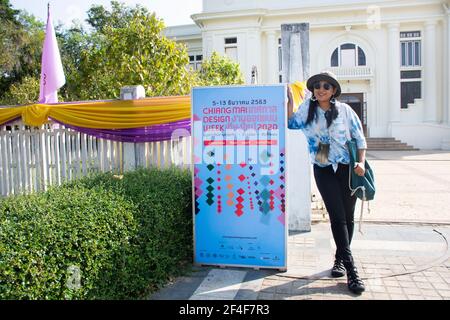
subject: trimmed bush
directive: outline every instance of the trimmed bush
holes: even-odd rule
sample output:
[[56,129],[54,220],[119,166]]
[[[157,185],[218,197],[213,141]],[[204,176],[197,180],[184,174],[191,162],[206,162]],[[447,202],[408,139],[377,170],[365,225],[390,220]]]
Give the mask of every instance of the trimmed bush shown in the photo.
[[142,170],[125,174],[121,180],[110,174],[101,174],[75,181],[39,194],[11,197],[0,201],[0,299],[133,299],[140,298],[153,291],[172,277],[183,273],[192,260],[192,234],[191,177],[189,172],[177,169],[159,170]]

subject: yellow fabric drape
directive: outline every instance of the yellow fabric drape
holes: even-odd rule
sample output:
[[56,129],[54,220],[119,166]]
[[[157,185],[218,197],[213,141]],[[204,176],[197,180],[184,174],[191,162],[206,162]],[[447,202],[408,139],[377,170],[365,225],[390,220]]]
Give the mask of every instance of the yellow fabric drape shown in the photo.
[[23,122],[28,125],[33,126],[39,126],[43,124],[48,121],[48,118],[50,110],[50,106],[41,104],[35,104],[37,105],[32,105],[24,107],[22,107],[23,109],[21,113],[22,119]]
[[[22,121],[27,125],[34,126],[40,126],[48,121],[49,117],[65,124],[73,126],[96,129],[124,129],[137,128],[173,122],[191,118],[191,107],[190,96],[171,96],[169,97],[155,97],[136,100],[125,100],[103,101],[84,102],[61,104],[37,104],[7,108],[0,108],[0,125],[19,117],[22,117]],[[305,98],[306,82],[297,82],[290,84],[292,91],[295,111]]]
[[20,117],[21,114],[25,107],[16,107],[12,108],[0,108],[0,125],[1,125],[16,118]]
[[306,85],[306,81],[300,82],[301,81],[297,81],[292,84],[290,84],[294,102],[293,111],[296,112],[301,104],[305,98],[305,90],[307,89]]
[[0,108],[0,125],[21,116],[24,123],[31,126],[39,126],[48,121],[48,117],[69,125],[88,128],[101,129],[121,129],[136,128],[172,122],[190,118],[191,117],[190,96],[173,96],[169,97],[159,97],[134,100],[128,100],[85,102],[52,105],[36,104],[11,108]]

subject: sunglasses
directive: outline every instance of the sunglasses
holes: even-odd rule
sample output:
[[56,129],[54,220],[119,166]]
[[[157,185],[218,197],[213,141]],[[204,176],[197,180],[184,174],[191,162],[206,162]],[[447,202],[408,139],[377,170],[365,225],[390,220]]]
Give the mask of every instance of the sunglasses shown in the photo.
[[316,82],[315,84],[314,82],[313,88],[317,90],[318,90],[322,87],[325,90],[329,90],[333,88],[333,86],[332,85],[328,83],[323,83],[322,86],[320,82]]

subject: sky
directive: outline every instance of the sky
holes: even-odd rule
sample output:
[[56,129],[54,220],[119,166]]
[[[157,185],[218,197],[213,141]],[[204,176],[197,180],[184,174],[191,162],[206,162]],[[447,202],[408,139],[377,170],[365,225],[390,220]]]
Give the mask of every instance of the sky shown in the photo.
[[[50,3],[52,17],[54,25],[61,23],[68,27],[71,25],[72,20],[77,19],[82,22],[87,18],[86,13],[92,5],[102,5],[110,9],[110,0],[9,0],[14,9],[22,9],[32,14],[42,21],[46,23],[47,13],[47,4]],[[149,11],[156,12],[157,17],[162,18],[167,26],[190,24],[195,23],[190,19],[190,15],[201,12],[202,8],[202,0],[117,0],[129,6],[134,7],[137,3],[147,8]]]

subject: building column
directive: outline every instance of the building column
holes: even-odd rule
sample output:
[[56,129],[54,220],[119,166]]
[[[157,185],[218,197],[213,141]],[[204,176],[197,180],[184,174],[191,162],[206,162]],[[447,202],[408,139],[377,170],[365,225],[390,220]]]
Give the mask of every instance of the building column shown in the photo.
[[372,128],[378,126],[378,112],[379,114],[377,96],[375,90],[375,79],[373,78],[369,80],[369,89],[367,93],[367,103],[366,101],[367,111],[366,115],[367,119],[367,137],[374,137]]
[[[244,74],[245,82],[249,85],[252,81],[252,70],[255,66],[258,74],[257,81],[258,84],[261,80],[261,32],[258,30],[252,30],[247,32],[247,46],[245,50],[247,54],[245,61],[246,61],[245,67],[241,62],[241,70]],[[238,40],[238,56],[240,46],[244,50],[243,46],[239,42],[239,37]]]
[[401,103],[400,70],[400,37],[399,24],[389,24],[388,27],[388,96],[388,104],[390,116],[389,123],[395,122],[399,122],[401,119],[400,115]]
[[[246,79],[246,83],[249,84],[251,83],[251,78],[253,66],[256,66],[258,76],[257,81],[258,84],[261,80],[261,33],[258,28],[258,30],[252,30],[247,33],[247,45],[246,49],[247,53],[247,66],[241,66],[241,71],[244,72],[244,78]],[[241,45],[238,39],[238,52]]]
[[437,112],[438,108],[437,103],[437,80],[436,76],[437,70],[437,50],[436,27],[436,21],[429,21],[425,23],[424,41],[423,45],[424,77],[424,99],[425,103],[424,114],[424,120],[427,122],[437,122]]
[[209,59],[211,56],[214,50],[214,39],[212,34],[208,32],[202,32],[202,44],[203,50],[202,48],[203,56],[203,60]]
[[266,62],[267,69],[265,74],[266,78],[264,82],[268,84],[274,84],[278,83],[278,43],[276,40],[276,33],[273,29],[269,31],[266,31],[267,38],[266,41],[267,63]]

